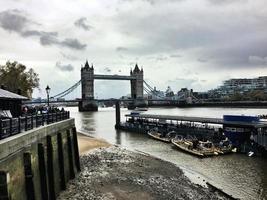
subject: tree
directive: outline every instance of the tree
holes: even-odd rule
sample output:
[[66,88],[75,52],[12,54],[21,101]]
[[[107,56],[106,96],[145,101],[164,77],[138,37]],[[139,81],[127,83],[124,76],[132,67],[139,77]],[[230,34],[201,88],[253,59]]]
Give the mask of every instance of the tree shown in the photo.
[[248,96],[249,100],[254,101],[262,101],[267,100],[267,96],[264,92],[263,90],[255,90],[251,91],[247,93],[247,98]]
[[236,92],[232,95],[231,95],[229,99],[232,101],[242,101],[243,100],[243,96],[240,92]]
[[39,88],[39,80],[38,75],[31,67],[27,72],[26,70],[26,66],[15,61],[13,62],[7,61],[5,65],[1,66],[0,67],[0,84],[5,86],[7,90],[8,90],[15,93],[17,93],[19,89],[21,91],[21,95],[28,96],[30,99],[34,88]]

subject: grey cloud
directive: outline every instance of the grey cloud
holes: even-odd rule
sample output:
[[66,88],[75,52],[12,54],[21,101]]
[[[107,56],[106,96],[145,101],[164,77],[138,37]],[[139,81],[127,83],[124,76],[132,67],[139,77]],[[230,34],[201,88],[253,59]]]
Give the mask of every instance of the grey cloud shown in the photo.
[[243,4],[247,2],[247,0],[209,0],[207,1],[215,5],[222,5],[229,4],[238,3],[242,3]]
[[83,17],[79,19],[74,22],[74,24],[75,26],[83,29],[87,31],[88,31],[93,28],[92,26],[88,25],[87,20],[87,18]]
[[183,57],[179,54],[171,54],[170,57],[172,58],[176,58]]
[[125,47],[118,47],[117,46],[116,51],[128,51],[129,49]]
[[55,36],[51,35],[44,35],[40,37],[40,44],[44,46],[49,46],[55,44],[59,44],[58,40]]
[[109,73],[110,71],[111,73],[111,69],[107,67],[106,68],[105,66],[104,71]]
[[29,28],[30,25],[34,25],[38,24],[26,17],[26,14],[19,10],[5,10],[7,11],[0,12],[0,26],[4,29],[8,31],[13,32],[12,31],[17,33],[23,37],[39,37],[40,44],[44,46],[49,46],[54,45],[66,47],[72,49],[79,50],[83,50],[85,49],[87,45],[82,43],[78,40],[74,38],[67,38],[63,40],[60,39],[57,32],[50,32],[38,30],[34,30]]
[[[151,4],[149,5],[153,5],[161,3],[173,3],[171,2],[175,3],[181,1],[186,1],[184,0],[140,0],[141,2],[145,2]],[[136,2],[136,0],[120,0],[123,2]]]
[[59,34],[56,32],[48,32],[44,31],[32,30],[29,30],[21,32],[21,35],[25,37],[38,36],[55,36],[55,37]]
[[[222,69],[227,68],[241,68],[254,66],[248,57],[254,55],[260,57],[266,57],[267,47],[267,29],[266,22],[267,12],[260,12],[255,16],[256,6],[247,11],[247,9],[235,5],[240,1],[236,1],[234,5],[217,13],[216,11],[217,7],[213,9],[204,6],[198,11],[188,10],[184,11],[175,6],[166,8],[165,12],[160,12],[162,6],[155,6],[155,9],[150,12],[140,10],[139,15],[135,15],[136,12],[125,12],[121,11],[114,19],[117,30],[126,37],[130,37],[138,41],[137,45],[132,44],[131,49],[128,53],[134,55],[150,56],[163,53],[171,55],[172,52],[181,51],[181,48],[184,53],[190,53],[192,57],[200,58],[198,62],[210,62],[205,67]],[[184,18],[185,13],[189,17]],[[126,36],[125,31],[130,34]]]
[[263,65],[261,64],[266,65],[267,63],[267,55],[266,57],[254,56],[249,56],[248,60],[249,60],[250,63],[257,65]]
[[60,69],[62,71],[73,71],[74,69],[74,67],[70,64],[68,64],[64,65],[60,63],[62,62],[56,62],[56,68]]
[[67,38],[63,41],[59,42],[60,45],[74,49],[79,50],[83,50],[85,49],[87,45],[86,44],[82,44],[79,40],[71,38]]
[[198,58],[198,60],[197,58],[198,62],[202,62],[203,63],[208,62],[208,60],[203,58]]
[[163,55],[160,55],[156,57],[156,60],[160,61],[164,61],[168,59],[168,57]]
[[152,5],[154,5],[158,3],[176,3],[180,1],[185,1],[183,0],[142,0],[142,1],[150,3]]
[[13,31],[19,33],[30,23],[30,20],[29,20],[25,17],[21,11],[15,9],[13,10],[7,10],[0,13],[0,26],[4,29],[8,31]]
[[56,45],[71,48],[69,49],[83,50],[85,49],[87,45],[85,44],[83,44],[79,41],[77,39],[67,38],[62,41],[58,38],[58,33],[56,32],[49,32],[33,30],[29,30],[21,33],[22,36],[25,37],[29,37],[38,36],[40,40],[40,44],[44,46],[47,46]]
[[264,60],[266,59],[267,45],[267,35],[261,35],[258,32],[258,37],[255,37],[255,35],[249,35],[245,37],[240,36],[240,38],[234,42],[224,46],[211,49],[206,49],[206,54],[212,57],[210,60],[217,64],[217,66],[221,66],[217,69],[232,68],[249,68],[264,65]]

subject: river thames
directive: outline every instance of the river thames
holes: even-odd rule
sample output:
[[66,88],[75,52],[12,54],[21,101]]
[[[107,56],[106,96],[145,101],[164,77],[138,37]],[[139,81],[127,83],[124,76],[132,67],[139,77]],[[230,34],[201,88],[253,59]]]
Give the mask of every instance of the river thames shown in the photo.
[[[97,138],[102,138],[111,143],[120,145],[129,149],[133,149],[151,154],[157,157],[173,163],[182,168],[190,179],[199,184],[203,179],[222,189],[227,193],[237,198],[244,199],[267,199],[267,159],[256,157],[249,157],[243,154],[233,154],[202,159],[184,153],[177,150],[170,144],[163,143],[152,139],[143,134],[132,133],[124,131],[118,131],[114,129],[115,121],[115,108],[99,108],[99,112],[78,112],[78,107],[70,107],[66,109],[71,112],[71,117],[75,118],[77,130]],[[189,116],[210,117],[221,117],[225,114],[254,115],[267,114],[267,109],[237,108],[150,108],[146,113],[153,114],[161,114]],[[131,112],[126,109],[121,109],[121,121],[125,120],[124,115]]]

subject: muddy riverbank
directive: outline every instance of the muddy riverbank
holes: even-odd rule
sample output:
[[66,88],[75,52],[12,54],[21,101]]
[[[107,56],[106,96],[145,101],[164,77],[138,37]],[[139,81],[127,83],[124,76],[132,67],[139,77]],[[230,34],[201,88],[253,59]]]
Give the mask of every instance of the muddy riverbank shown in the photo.
[[160,199],[228,199],[226,196],[210,189],[193,183],[186,177],[180,168],[173,164],[144,154],[130,151],[120,147],[113,146],[105,148],[99,148],[81,156],[82,171],[74,180],[69,183],[66,191],[62,192],[59,198],[60,200],[67,199],[116,199],[120,200],[125,199],[132,200],[139,199],[139,200]]

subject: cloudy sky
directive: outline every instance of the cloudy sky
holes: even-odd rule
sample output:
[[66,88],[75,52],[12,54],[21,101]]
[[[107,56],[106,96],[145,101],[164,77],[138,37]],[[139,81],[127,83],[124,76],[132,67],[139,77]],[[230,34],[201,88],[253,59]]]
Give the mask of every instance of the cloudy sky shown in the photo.
[[[45,96],[45,88],[48,83],[52,90],[52,95],[57,93],[69,87],[80,79],[80,68],[86,60],[94,64],[96,74],[129,74],[130,69],[137,63],[144,68],[145,78],[151,85],[163,90],[169,86],[176,91],[182,87],[192,88],[196,91],[205,91],[216,87],[221,84],[223,80],[231,78],[254,77],[267,75],[267,9],[266,0],[123,0],[17,0],[0,0],[0,64],[4,64],[7,60],[19,62],[33,68],[40,76],[40,90],[34,91],[34,97]],[[99,98],[118,97],[130,92],[128,81],[104,81],[96,80],[95,85],[95,95]],[[80,97],[80,90],[73,92],[72,97]]]

